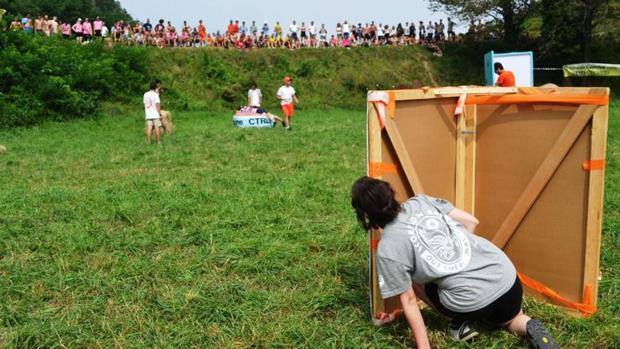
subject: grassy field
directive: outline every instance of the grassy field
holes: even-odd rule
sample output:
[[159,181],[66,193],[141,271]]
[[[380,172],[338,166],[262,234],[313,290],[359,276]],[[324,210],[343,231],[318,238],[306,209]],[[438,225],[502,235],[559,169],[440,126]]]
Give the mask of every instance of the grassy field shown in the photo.
[[[0,160],[0,347],[17,348],[65,347],[70,348],[152,347],[241,348],[302,347],[323,348],[408,348],[413,344],[404,321],[380,329],[369,323],[366,234],[357,227],[349,202],[350,183],[365,172],[364,111],[300,111],[291,133],[282,129],[250,130],[233,129],[230,116],[199,111],[177,114],[178,133],[164,139],[164,146],[145,145],[141,112],[127,117],[108,117],[62,124],[48,123],[35,128],[0,131],[0,141],[9,151]],[[566,348],[620,348],[620,242],[620,104],[615,104],[611,118],[605,228],[599,313],[589,320],[571,319],[555,309],[528,298],[525,310],[546,321]],[[471,346],[449,342],[443,320],[427,309],[431,340],[438,348],[492,348],[527,347],[527,343],[503,332],[484,332]]]

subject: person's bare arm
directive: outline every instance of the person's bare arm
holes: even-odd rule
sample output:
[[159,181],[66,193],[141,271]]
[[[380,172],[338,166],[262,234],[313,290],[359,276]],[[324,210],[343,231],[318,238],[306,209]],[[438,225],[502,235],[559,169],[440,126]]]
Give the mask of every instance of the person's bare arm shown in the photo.
[[161,107],[160,103],[156,103],[156,107],[159,115],[161,115]]
[[456,208],[454,208],[448,215],[453,219],[462,224],[470,231],[473,232],[479,223],[478,219],[472,215],[466,212]]
[[300,103],[299,102],[299,100],[297,96],[295,94],[293,97],[296,104]]
[[413,290],[411,287],[399,296],[406,318],[411,329],[416,343],[416,347],[422,349],[431,347],[428,339],[426,328],[419,308],[417,303],[417,299]]

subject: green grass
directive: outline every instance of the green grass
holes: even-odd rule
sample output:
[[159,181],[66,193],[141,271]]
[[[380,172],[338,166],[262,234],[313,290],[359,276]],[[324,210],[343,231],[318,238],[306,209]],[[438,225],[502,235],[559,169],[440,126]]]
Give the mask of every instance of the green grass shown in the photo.
[[[61,124],[47,123],[35,128],[0,131],[0,142],[9,149],[0,160],[0,347],[91,347],[98,348],[125,347],[220,347],[407,348],[413,345],[405,322],[375,329],[369,322],[366,234],[357,227],[349,202],[349,185],[365,171],[365,112],[333,109],[325,111],[300,110],[291,133],[278,129],[250,130],[234,129],[229,114],[194,112],[176,114],[177,133],[164,139],[164,146],[145,145],[141,113],[121,118],[107,117]],[[599,313],[589,320],[569,318],[558,310],[528,298],[525,311],[545,320],[566,348],[610,348],[620,346],[620,199],[620,110],[617,102],[611,116],[605,223]],[[444,321],[427,309],[431,341],[440,348],[495,347],[527,347],[525,342],[504,332],[485,332],[470,346],[448,342]]]

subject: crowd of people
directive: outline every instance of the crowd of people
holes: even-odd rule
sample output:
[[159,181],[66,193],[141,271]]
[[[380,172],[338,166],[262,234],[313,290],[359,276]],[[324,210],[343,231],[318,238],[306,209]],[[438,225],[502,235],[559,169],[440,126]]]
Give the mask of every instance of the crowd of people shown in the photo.
[[191,26],[185,21],[179,29],[170,22],[162,19],[153,24],[149,18],[144,22],[136,21],[129,23],[121,20],[109,26],[105,21],[98,17],[93,19],[79,18],[73,23],[44,15],[33,19],[28,15],[22,18],[15,18],[10,24],[9,29],[50,36],[57,35],[74,39],[81,43],[96,39],[116,44],[143,46],[152,46],[161,48],[184,47],[211,47],[244,49],[259,48],[286,48],[295,49],[305,47],[325,48],[330,47],[339,47],[424,44],[432,46],[447,40],[454,41],[459,38],[455,32],[456,23],[449,18],[444,24],[443,18],[437,22],[409,22],[392,25],[372,22],[355,24],[345,20],[334,27],[331,33],[324,24],[318,25],[313,21],[300,23],[294,20],[286,27],[277,21],[272,27],[267,21],[259,25],[254,21],[248,22],[231,19],[225,31],[208,32],[204,22],[200,20],[196,26]]

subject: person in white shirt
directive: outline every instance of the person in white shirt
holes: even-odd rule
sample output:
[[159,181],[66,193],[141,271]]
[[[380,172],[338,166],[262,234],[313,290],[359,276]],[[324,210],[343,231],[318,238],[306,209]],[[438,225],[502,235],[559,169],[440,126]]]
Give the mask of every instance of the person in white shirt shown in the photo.
[[294,19],[292,23],[289,27],[290,36],[292,43],[291,48],[298,48],[299,44],[299,40],[298,31],[299,29],[297,25],[295,20]]
[[310,38],[310,47],[316,47],[317,41],[317,32],[316,27],[314,21],[311,21],[309,28],[308,27]]
[[161,145],[161,126],[162,128],[160,113],[161,115],[161,105],[158,91],[160,87],[159,81],[152,81],[150,84],[150,90],[144,94],[143,100],[145,109],[146,129],[147,142],[151,144],[152,132],[154,128],[156,132],[157,143]]
[[249,106],[253,108],[257,108],[261,107],[262,97],[262,93],[260,89],[258,89],[255,83],[253,83],[250,90],[248,92],[248,106]]
[[291,86],[292,80],[288,75],[283,80],[284,84],[277,92],[277,96],[278,100],[280,100],[283,113],[285,117],[284,122],[284,127],[289,130],[291,130],[291,119],[294,114],[294,103],[299,103],[296,93],[295,89]]
[[345,39],[349,37],[351,32],[350,26],[347,21],[344,21],[344,25],[343,23],[342,28],[343,35]]

